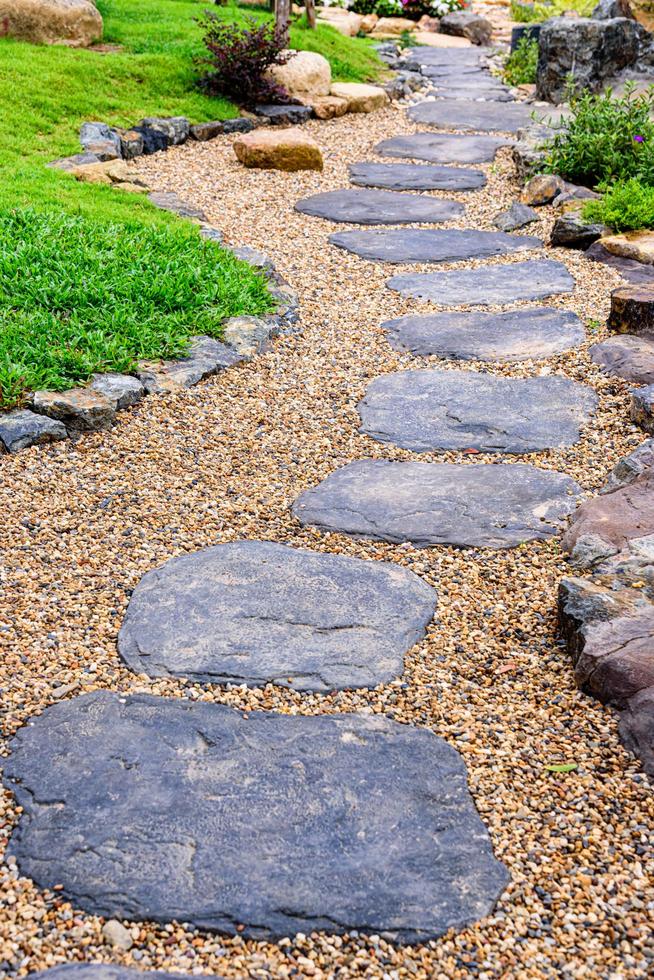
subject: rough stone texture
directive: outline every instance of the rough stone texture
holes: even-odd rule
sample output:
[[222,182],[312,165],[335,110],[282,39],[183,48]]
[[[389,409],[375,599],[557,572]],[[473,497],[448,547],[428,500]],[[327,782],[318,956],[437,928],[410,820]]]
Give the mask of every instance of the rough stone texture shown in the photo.
[[111,160],[121,158],[122,153],[120,133],[101,122],[84,122],[80,128],[80,144],[85,152],[92,154],[102,161]]
[[140,402],[145,395],[145,390],[141,382],[135,377],[115,373],[95,374],[90,387],[114,401],[116,408],[120,410],[124,409]]
[[92,388],[75,388],[64,392],[38,391],[31,396],[31,407],[38,413],[62,422],[70,432],[109,430],[115,418],[116,409],[114,401]]
[[329,61],[319,53],[307,51],[295,51],[285,65],[275,65],[266,70],[265,77],[269,78],[282,87],[291,97],[320,96],[325,96],[329,95],[331,84],[331,69]]
[[429,94],[435,95],[438,99],[455,100],[472,100],[484,102],[511,102],[515,101],[509,90],[502,86],[489,84],[462,84],[445,87],[439,82],[435,87],[429,90]]
[[189,138],[198,141],[205,142],[211,140],[224,133],[224,124],[222,120],[217,120],[196,124],[191,126],[189,132]]
[[513,202],[509,208],[495,217],[493,223],[500,231],[507,232],[523,227],[539,219],[535,210],[527,205],[520,202]]
[[546,21],[541,28],[539,40],[539,56],[537,74],[537,94],[539,99],[557,104],[565,100],[569,75],[573,74],[575,87],[579,90],[598,91],[604,81],[626,67],[635,63],[639,53],[639,27],[633,20],[622,18],[603,20],[580,18],[558,17]]
[[165,137],[168,145],[178,145],[183,143],[188,139],[190,131],[190,124],[188,118],[181,116],[173,117],[144,117],[134,129],[139,132],[143,132],[158,133]]
[[539,174],[534,176],[530,179],[522,190],[520,198],[522,202],[528,205],[536,207],[546,205],[551,203],[561,194],[565,187],[565,183],[559,176],[548,174]]
[[155,676],[182,676],[201,683],[244,683],[253,686],[275,683],[301,690],[329,690],[370,686],[389,682],[403,671],[404,654],[422,637],[436,607],[436,593],[414,574],[395,565],[296,549],[271,542],[243,541],[221,545],[175,559],[144,576],[132,596],[118,640],[120,655],[135,672]]
[[223,338],[229,346],[245,357],[250,357],[266,348],[270,340],[278,331],[278,326],[272,317],[244,316],[230,317],[223,323]]
[[275,169],[285,171],[314,170],[321,171],[323,167],[323,160],[320,148],[312,138],[295,130],[277,129],[271,131],[259,129],[239,136],[232,143],[236,158],[248,168]]
[[416,27],[416,22],[407,18],[390,16],[388,17],[381,17],[377,22],[375,26],[375,34],[382,35],[397,35],[398,37],[405,32],[412,32]]
[[144,150],[144,142],[142,134],[133,129],[128,130],[120,130],[119,134],[122,157],[127,160],[134,159],[143,154]]
[[94,4],[88,0],[0,0],[0,38],[9,37],[35,44],[61,44],[73,47],[86,47],[101,39],[103,28],[102,17]]
[[332,234],[329,238],[330,242],[365,259],[398,264],[411,262],[428,263],[452,262],[470,258],[483,258],[533,249],[542,245],[542,241],[536,237],[510,235],[499,232],[490,232],[467,229],[425,230],[408,228],[403,230],[349,231]]
[[482,188],[486,182],[486,178],[482,171],[461,168],[442,166],[432,166],[408,163],[389,164],[371,162],[350,165],[349,171],[351,183],[361,186],[385,188],[391,190],[429,190],[436,189],[461,191]]
[[537,377],[522,379],[500,377],[469,371],[424,369],[404,371],[383,376],[371,382],[358,408],[361,419],[361,432],[381,442],[387,442],[415,452],[473,449],[489,453],[521,454],[574,444],[579,439],[581,426],[587,422],[597,406],[597,398],[592,389],[562,376]]
[[[160,971],[145,971],[138,969],[125,967],[117,964],[101,963],[90,963],[70,962],[53,967],[47,970],[31,973],[30,980],[194,980],[194,976],[178,973],[168,973]],[[211,980],[221,980],[216,975],[210,975]]]
[[331,86],[330,94],[336,97],[345,99],[347,103],[347,111],[355,113],[368,113],[384,107],[389,103],[389,98],[384,89],[379,87],[360,83],[339,82]]
[[406,223],[434,223],[458,218],[464,214],[464,206],[457,202],[434,198],[424,195],[407,194],[383,190],[367,190],[346,189],[320,193],[296,202],[295,209],[302,213],[319,217],[335,222],[344,222],[370,225]]
[[481,103],[471,100],[462,100],[454,101],[441,100],[432,102],[426,101],[411,107],[408,111],[409,118],[415,123],[426,124],[442,129],[482,132],[515,132],[530,121],[533,108],[525,104],[489,102]]
[[0,452],[16,453],[23,449],[33,445],[39,445],[67,438],[68,433],[62,422],[35,413],[26,409],[19,409],[0,414]]
[[464,37],[470,40],[474,45],[488,45],[491,41],[493,26],[489,20],[471,11],[460,10],[448,13],[440,19],[440,33]]
[[313,96],[308,103],[311,107],[315,117],[324,120],[342,117],[348,110],[348,105],[347,100],[334,96],[329,95],[325,96]]
[[223,129],[225,134],[242,133],[247,133],[253,131],[255,127],[254,121],[246,117],[239,117],[226,120],[223,121]]
[[46,165],[49,168],[62,170],[68,172],[74,172],[77,168],[91,164],[96,164],[101,162],[98,156],[93,153],[87,152],[75,154],[68,157],[55,159]]
[[293,505],[293,512],[302,524],[317,526],[322,530],[399,543],[409,541],[419,548],[445,544],[464,547],[510,548],[528,540],[547,538],[556,533],[575,505],[575,495],[580,490],[568,476],[522,464],[437,464],[380,460],[362,460],[344,466],[328,476],[320,485],[303,493]]
[[615,255],[650,265],[654,264],[654,231],[644,229],[642,230],[626,232],[621,234],[608,234],[602,238],[601,244],[606,250]]
[[632,392],[630,406],[630,416],[633,421],[646,431],[654,434],[654,385],[648,385],[648,386],[636,389]]
[[622,277],[633,285],[649,285],[654,284],[654,266],[649,266],[638,262],[613,255],[606,250],[598,239],[585,253],[586,258],[609,266],[619,272]]
[[463,926],[489,913],[509,878],[503,866],[494,859],[487,833],[467,789],[465,767],[457,751],[430,731],[369,715],[295,717],[264,712],[243,713],[228,706],[149,696],[96,692],[51,706],[14,736],[3,776],[24,810],[10,846],[21,872],[42,887],[61,885],[61,897],[94,914],[167,923],[174,918],[204,929],[258,938],[291,936],[300,931],[390,933],[400,941],[417,942]]
[[510,362],[546,358],[581,344],[585,337],[583,325],[576,315],[568,311],[546,308],[532,308],[503,313],[467,312],[445,312],[428,316],[409,315],[383,323],[381,327],[387,331],[390,344],[395,350],[406,350],[418,356],[436,355],[447,359]]
[[616,18],[626,18],[635,19],[628,0],[601,0],[593,10],[591,16],[593,19],[604,20]]
[[148,197],[153,204],[161,209],[169,211],[189,219],[206,222],[207,217],[203,210],[185,202],[180,198],[176,192],[157,191],[149,194]]
[[640,759],[645,771],[650,777],[654,779],[654,688],[650,687],[630,698],[620,716],[619,731],[621,739],[627,748]]
[[611,293],[611,308],[608,320],[608,330],[619,333],[654,335],[654,285],[649,285],[620,287]]
[[483,268],[431,273],[396,275],[387,281],[387,286],[399,292],[405,297],[432,301],[444,306],[451,305],[502,305],[523,300],[538,300],[552,295],[573,292],[574,281],[563,264],[549,260],[533,260],[527,262],[513,263],[506,265],[490,265]]
[[622,458],[613,468],[605,485],[599,490],[601,494],[612,492],[631,483],[648,468],[654,466],[654,439],[647,439],[642,443],[631,453],[627,456]]
[[318,11],[318,23],[325,23],[334,29],[346,36],[356,36],[361,29],[363,18],[354,12],[337,7],[321,7]]
[[606,225],[585,220],[578,211],[569,211],[556,218],[549,241],[552,246],[560,246],[584,250],[607,233]]
[[638,384],[649,385],[654,384],[654,337],[636,336],[625,334],[611,338],[590,348],[590,355],[593,362],[599,365],[610,375],[617,376]]
[[543,145],[551,138],[554,132],[550,127],[532,122],[532,124],[517,131],[518,141],[513,145],[512,156],[516,169],[518,178],[522,180],[539,169],[543,164],[545,157],[545,153],[542,149]]
[[498,149],[506,144],[506,140],[495,137],[451,134],[445,135],[426,133],[417,133],[412,135],[394,137],[383,141],[375,146],[375,152],[382,156],[406,158],[424,160],[429,162],[445,164],[449,163],[462,164],[489,162],[494,159]]
[[187,357],[169,361],[142,361],[138,366],[138,377],[148,394],[157,394],[190,387],[228,367],[243,361],[243,355],[231,346],[209,337],[199,336],[194,339]]
[[579,507],[562,542],[564,550],[571,554],[577,567],[589,567],[595,559],[585,561],[583,556],[587,553],[585,542],[591,538],[598,545],[598,556],[605,557],[615,554],[627,548],[632,539],[644,538],[654,533],[654,470],[645,470],[628,484],[588,500]]
[[298,125],[307,121],[313,114],[313,108],[309,105],[274,105],[257,105],[254,111],[256,115],[267,120],[273,126],[279,126]]

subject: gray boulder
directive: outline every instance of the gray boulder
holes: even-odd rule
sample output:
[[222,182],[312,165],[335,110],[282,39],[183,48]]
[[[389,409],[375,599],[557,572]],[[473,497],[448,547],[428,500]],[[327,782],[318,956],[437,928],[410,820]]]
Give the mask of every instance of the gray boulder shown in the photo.
[[0,452],[16,453],[25,448],[67,438],[68,434],[66,428],[62,422],[44,415],[37,414],[27,409],[19,409],[0,415]]
[[489,20],[471,11],[460,10],[451,12],[442,17],[440,21],[440,33],[448,35],[461,36],[467,38],[475,45],[488,45],[491,39],[493,27]]
[[635,19],[628,0],[601,0],[591,13],[591,18],[598,20],[606,20],[618,18],[625,18],[635,20]]
[[85,152],[94,154],[101,161],[106,161],[122,157],[121,140],[119,133],[103,122],[85,122],[80,129],[80,144]]

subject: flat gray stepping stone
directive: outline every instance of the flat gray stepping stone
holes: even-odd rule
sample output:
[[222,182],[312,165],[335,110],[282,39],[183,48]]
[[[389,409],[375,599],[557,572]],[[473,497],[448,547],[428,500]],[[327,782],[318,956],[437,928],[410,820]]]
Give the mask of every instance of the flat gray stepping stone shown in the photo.
[[543,241],[537,237],[513,235],[501,232],[478,231],[470,229],[425,230],[408,228],[400,230],[376,231],[348,231],[329,235],[330,243],[366,259],[398,264],[411,262],[422,263],[452,262],[472,258],[484,258],[542,247]]
[[24,809],[10,847],[21,872],[43,888],[60,887],[60,896],[92,914],[158,922],[182,921],[196,928],[261,939],[291,936],[300,931],[389,933],[399,941],[419,942],[465,926],[488,914],[509,880],[505,867],[493,857],[489,838],[468,791],[465,766],[457,750],[428,730],[360,714],[302,717],[259,712],[247,713],[219,704],[99,691],[50,706],[14,736],[4,778]]
[[118,642],[120,655],[134,671],[152,676],[184,676],[196,682],[262,685],[271,682],[299,689],[326,690],[372,686],[391,680],[403,671],[403,655],[422,637],[436,607],[436,593],[413,573],[393,564],[318,553],[264,541],[243,541],[220,545],[175,559],[144,576],[132,595]]
[[488,162],[493,161],[498,149],[507,144],[507,140],[496,137],[476,135],[417,133],[412,135],[394,137],[383,141],[375,146],[375,152],[382,156],[418,159],[436,163],[457,163],[464,164]]
[[453,100],[457,101],[462,99],[485,102],[489,101],[500,102],[514,102],[515,100],[508,90],[493,86],[483,86],[479,85],[474,87],[462,86],[453,89],[439,88],[432,90],[429,94],[435,95],[437,99]]
[[654,337],[627,334],[613,337],[599,344],[593,346],[590,350],[591,359],[594,363],[599,365],[610,375],[617,376],[636,383],[646,385],[654,384]]
[[[71,963],[62,964],[42,971],[29,974],[29,980],[197,980],[194,975],[147,970],[143,970],[121,966],[117,964],[99,963]],[[208,980],[220,980],[216,975],[208,975]]]
[[434,273],[408,274],[396,275],[386,282],[387,287],[399,292],[405,297],[435,302],[443,306],[469,305],[478,306],[502,305],[523,300],[536,300],[557,294],[573,292],[575,283],[563,263],[551,260],[533,260],[502,265],[497,264],[475,269],[467,269]]
[[438,101],[426,101],[413,106],[408,111],[409,118],[415,123],[423,123],[443,129],[464,130],[483,132],[514,132],[528,125],[532,120],[533,107],[519,103],[480,103],[470,100],[460,100],[454,101],[440,100]]
[[440,357],[466,361],[470,360],[508,362],[546,358],[581,344],[586,337],[581,319],[571,312],[541,307],[500,313],[472,312],[444,312],[426,316],[408,315],[383,323],[382,328],[387,331],[389,342],[394,349],[408,351],[419,356],[435,355]]
[[581,426],[587,422],[597,406],[597,397],[591,388],[561,376],[514,379],[467,371],[444,371],[425,369],[399,372],[377,378],[369,386],[358,408],[362,423],[359,431],[381,442],[390,443],[415,452],[473,449],[483,452],[519,454],[572,445],[579,440]]
[[468,547],[511,548],[527,540],[548,538],[559,531],[564,520],[575,508],[575,495],[582,491],[570,478],[557,472],[541,470],[526,464],[458,464],[361,460],[344,466],[331,474],[318,486],[301,494],[293,506],[293,512],[302,524],[315,526],[323,530],[396,543],[411,542],[418,547],[445,545]]
[[471,65],[476,67],[480,65],[482,57],[490,53],[490,48],[478,46],[470,48],[436,48],[429,46],[417,46],[411,49],[408,60],[422,66],[438,66],[452,69],[457,67]]
[[482,188],[486,182],[486,177],[482,171],[462,168],[406,163],[388,164],[372,162],[349,165],[350,180],[353,184],[370,187],[381,187],[393,190],[428,190],[437,189],[461,191]]
[[465,209],[461,203],[426,196],[398,193],[386,190],[369,190],[345,189],[317,194],[298,202],[294,207],[299,212],[333,221],[373,225],[402,223],[439,222],[461,217]]

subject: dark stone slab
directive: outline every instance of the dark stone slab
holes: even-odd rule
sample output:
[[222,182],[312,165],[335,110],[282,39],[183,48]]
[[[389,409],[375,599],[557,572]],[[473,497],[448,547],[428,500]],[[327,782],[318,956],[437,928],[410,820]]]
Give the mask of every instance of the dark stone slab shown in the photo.
[[413,122],[430,125],[442,129],[449,129],[462,131],[467,130],[479,132],[515,132],[528,124],[532,117],[533,107],[524,104],[486,103],[481,104],[472,100],[460,100],[454,101],[440,100],[423,102],[411,107],[408,111],[408,116]]
[[586,258],[605,264],[616,270],[626,281],[636,285],[649,285],[654,284],[654,266],[645,264],[640,262],[610,253],[599,241],[595,241],[584,253]]
[[255,114],[260,117],[267,119],[271,125],[276,126],[295,125],[303,123],[313,116],[313,107],[305,105],[259,105],[255,107]]
[[135,672],[155,676],[185,676],[197,682],[261,685],[271,682],[298,689],[323,690],[363,687],[388,682],[403,671],[403,655],[420,639],[436,608],[436,593],[413,573],[393,564],[313,552],[264,541],[243,541],[220,545],[166,562],[164,566],[146,574],[133,593],[118,640],[120,655]]
[[610,375],[620,377],[638,384],[649,385],[654,384],[654,337],[620,334],[590,348],[590,354],[593,362],[599,365]]
[[514,201],[507,210],[498,214],[494,219],[493,224],[500,230],[506,232],[521,228],[537,220],[538,216],[537,212],[529,206],[518,201]]
[[432,166],[408,163],[387,164],[372,162],[349,165],[350,181],[359,186],[380,187],[392,190],[429,190],[436,189],[461,191],[482,188],[486,182],[486,177],[483,172],[470,169],[442,166]]
[[445,221],[460,217],[464,212],[464,206],[458,202],[429,197],[425,195],[404,194],[386,190],[369,190],[345,189],[317,194],[299,201],[294,207],[299,212],[333,221],[373,225],[380,224],[413,223],[428,223]]
[[362,460],[347,465],[330,474],[320,485],[303,493],[293,505],[293,513],[303,524],[316,526],[325,531],[399,543],[410,541],[418,547],[445,545],[468,547],[509,548],[528,540],[547,538],[556,533],[575,506],[575,495],[581,491],[570,478],[560,473],[540,470],[526,464],[437,464],[380,460]]
[[[483,57],[490,53],[490,49],[482,47],[466,48],[437,48],[429,46],[412,47],[407,61],[415,65],[454,69],[463,66],[480,66]],[[405,67],[411,67],[408,63]]]
[[519,236],[498,232],[479,231],[470,229],[425,230],[408,228],[403,230],[373,231],[347,231],[330,235],[329,242],[365,259],[398,264],[413,262],[420,263],[454,262],[471,258],[484,258],[537,248],[542,245],[541,239],[530,236]]
[[466,770],[458,751],[428,730],[360,714],[304,717],[240,711],[223,705],[100,691],[56,704],[24,726],[13,739],[4,777],[24,809],[10,845],[21,873],[43,887],[62,886],[59,895],[92,914],[160,922],[179,920],[198,928],[257,938],[293,936],[298,931],[389,933],[399,941],[418,942],[460,928],[488,914],[508,880],[506,869],[494,858],[487,833],[467,789]]
[[445,312],[428,316],[408,315],[382,324],[392,347],[397,350],[406,350],[416,355],[434,355],[450,359],[510,362],[545,358],[581,344],[586,336],[580,318],[571,312],[543,307],[517,310],[499,314],[480,312]]
[[398,136],[383,141],[375,146],[375,152],[382,156],[416,159],[445,164],[449,163],[464,164],[488,162],[494,160],[497,150],[502,146],[507,145],[507,141],[497,137],[470,135],[418,133],[404,136]]
[[[29,974],[29,980],[197,980],[194,975],[156,971],[144,971],[115,964],[101,963],[77,963],[70,962],[45,970]],[[216,975],[208,975],[208,980],[220,980]]]
[[483,452],[521,454],[571,445],[579,440],[581,426],[587,422],[597,406],[597,397],[591,388],[561,376],[523,378],[515,379],[470,371],[425,369],[404,371],[379,377],[370,384],[358,408],[362,423],[360,431],[381,442],[390,443],[415,452],[474,449]]
[[26,409],[17,409],[10,412],[0,414],[0,453],[4,452],[15,453],[34,445],[40,445],[68,438],[67,429],[61,421]]
[[572,292],[574,288],[574,281],[563,264],[552,260],[533,260],[519,263],[489,265],[482,268],[432,273],[397,275],[388,280],[386,285],[406,297],[435,302],[443,306],[470,305],[483,306],[502,305],[523,300],[537,300],[551,295]]

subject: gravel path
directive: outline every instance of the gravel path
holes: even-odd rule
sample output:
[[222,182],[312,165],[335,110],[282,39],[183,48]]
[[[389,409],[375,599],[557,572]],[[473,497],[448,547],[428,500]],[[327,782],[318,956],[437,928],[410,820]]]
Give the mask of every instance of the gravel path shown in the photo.
[[[379,324],[419,308],[384,287],[390,274],[429,271],[429,266],[370,263],[327,245],[328,235],[344,227],[293,210],[299,198],[348,186],[347,165],[373,158],[372,147],[383,138],[417,131],[397,108],[381,112],[306,126],[326,151],[323,175],[247,171],[235,163],[228,138],[173,149],[134,166],[158,190],[173,190],[204,209],[229,241],[266,250],[300,296],[303,334],[277,341],[270,353],[173,397],[154,397],[121,416],[114,431],[84,438],[75,446],[38,448],[2,460],[1,685],[8,734],[57,700],[97,689],[146,693],[305,715],[361,710],[430,729],[458,748],[468,768],[469,786],[496,853],[513,878],[494,912],[475,926],[424,945],[396,948],[380,937],[300,935],[277,944],[195,933],[181,925],[133,925],[130,952],[110,948],[102,937],[103,919],[83,913],[17,875],[10,855],[1,875],[0,966],[20,975],[71,959],[104,961],[226,977],[541,977],[646,978],[654,960],[651,924],[654,887],[647,879],[648,833],[654,814],[647,779],[617,740],[615,713],[576,691],[570,663],[556,643],[554,613],[557,582],[566,569],[557,538],[503,552],[415,548],[348,538],[300,526],[289,509],[297,497],[341,466],[361,458],[412,460],[412,453],[361,435],[356,407],[372,379],[397,370],[427,366],[460,370],[463,364],[394,352]],[[174,556],[242,538],[267,539],[324,552],[397,562],[439,590],[439,609],[422,642],[407,656],[404,677],[375,689],[319,694],[280,688],[217,688],[134,675],[120,663],[115,642],[130,594],[144,574]],[[599,397],[598,411],[576,445],[529,456],[529,463],[570,475],[588,494],[601,485],[612,465],[643,439],[627,422],[627,384],[605,376],[588,360],[587,347],[603,337],[609,292],[620,281],[614,272],[561,248],[529,254],[563,261],[577,281],[574,295],[554,297],[546,305],[576,312],[588,326],[586,345],[542,361],[490,365],[493,373],[519,379],[558,373],[591,386]],[[493,230],[492,217],[511,203],[516,192],[508,150],[501,149],[495,163],[481,165],[489,182],[478,192],[431,192],[466,204],[466,214],[446,227]],[[424,461],[471,463],[465,451],[421,455]],[[546,207],[528,232],[546,239],[553,213]],[[6,793],[1,811],[7,833],[17,818],[16,808]],[[573,762],[579,767],[569,774],[552,773],[545,766]],[[468,360],[463,369],[489,370],[488,364]],[[470,261],[445,268],[481,268],[485,262]],[[521,255],[491,260],[509,264]],[[474,463],[495,461],[480,453]]]

